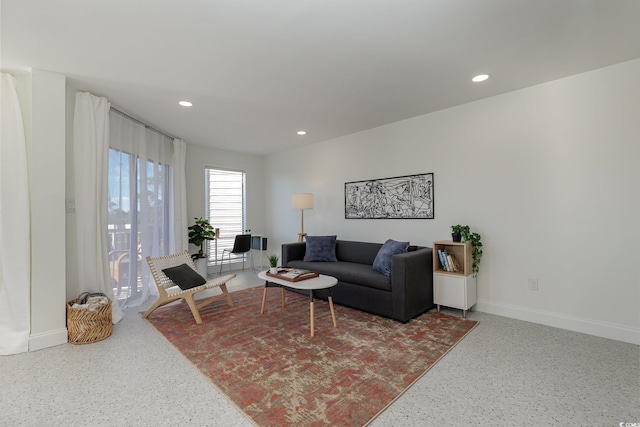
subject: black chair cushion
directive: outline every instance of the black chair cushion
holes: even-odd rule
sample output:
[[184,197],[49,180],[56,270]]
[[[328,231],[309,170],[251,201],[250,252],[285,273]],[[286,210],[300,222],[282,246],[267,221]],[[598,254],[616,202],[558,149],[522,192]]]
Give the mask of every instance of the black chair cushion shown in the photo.
[[162,270],[165,275],[179,287],[184,290],[190,289],[204,284],[208,281],[188,265],[186,263],[178,266],[167,268]]

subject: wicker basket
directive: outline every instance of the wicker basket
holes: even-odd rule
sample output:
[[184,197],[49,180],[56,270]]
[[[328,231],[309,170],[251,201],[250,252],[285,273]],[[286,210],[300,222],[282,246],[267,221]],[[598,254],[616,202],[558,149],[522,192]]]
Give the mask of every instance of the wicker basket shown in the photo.
[[81,299],[88,292],[84,292],[74,299],[67,302],[66,310],[67,316],[68,342],[72,344],[84,344],[91,343],[102,340],[108,337],[112,334],[112,302],[109,298],[107,304],[99,304],[100,308],[96,311],[92,311],[87,307],[72,307],[74,303]]

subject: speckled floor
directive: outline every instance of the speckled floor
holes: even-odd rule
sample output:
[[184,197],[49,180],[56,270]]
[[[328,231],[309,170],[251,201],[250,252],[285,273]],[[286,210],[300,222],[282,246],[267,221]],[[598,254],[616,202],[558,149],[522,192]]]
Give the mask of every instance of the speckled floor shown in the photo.
[[[446,356],[373,422],[370,426],[618,426],[622,423],[640,423],[640,350],[638,346],[472,311],[468,317],[481,321],[479,325]],[[145,321],[138,314],[141,308],[127,309],[124,319],[114,327],[114,334],[104,341],[80,346],[67,344],[30,353],[0,357],[0,426],[252,426],[250,422]],[[239,274],[230,285],[231,290],[262,285],[255,273],[248,270]]]

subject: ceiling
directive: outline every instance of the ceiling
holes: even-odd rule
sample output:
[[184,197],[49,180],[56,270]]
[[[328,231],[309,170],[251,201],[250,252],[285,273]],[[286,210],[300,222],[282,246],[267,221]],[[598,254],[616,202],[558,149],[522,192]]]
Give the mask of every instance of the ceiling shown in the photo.
[[[266,155],[352,133],[624,61],[640,58],[640,0],[190,0],[186,1],[164,0],[1,0],[1,65],[4,70],[44,69],[65,74],[70,85],[108,98],[115,107],[169,134],[195,144],[260,155]],[[472,75],[489,72],[491,78],[483,83],[471,83]],[[190,109],[178,105],[179,99],[194,102]],[[303,137],[295,134],[300,128],[309,132]]]

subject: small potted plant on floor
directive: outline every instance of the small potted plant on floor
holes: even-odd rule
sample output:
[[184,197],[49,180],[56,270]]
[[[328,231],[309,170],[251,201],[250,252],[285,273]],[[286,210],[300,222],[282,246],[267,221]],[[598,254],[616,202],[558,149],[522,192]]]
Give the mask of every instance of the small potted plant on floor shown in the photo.
[[269,272],[272,274],[277,274],[278,271],[277,266],[279,258],[277,255],[273,254],[268,256],[269,264],[270,264],[270,268]]
[[203,277],[207,278],[207,254],[205,253],[204,246],[207,241],[214,240],[216,234],[214,229],[209,222],[209,219],[199,218],[195,218],[195,224],[188,227],[189,233],[188,232],[189,243],[199,247],[199,251],[195,254],[191,255],[198,271]]

